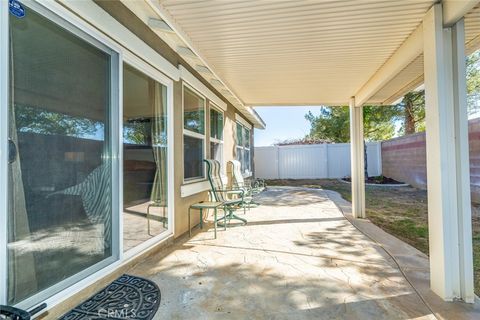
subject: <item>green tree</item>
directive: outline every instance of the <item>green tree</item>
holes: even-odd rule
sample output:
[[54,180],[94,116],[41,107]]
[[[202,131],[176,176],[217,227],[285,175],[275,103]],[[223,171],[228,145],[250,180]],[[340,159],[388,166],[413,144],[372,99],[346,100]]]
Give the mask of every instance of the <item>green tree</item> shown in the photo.
[[[312,139],[319,139],[326,140],[338,143],[350,142],[350,120],[349,107],[343,106],[339,107],[322,107],[318,116],[310,112],[304,116],[310,123],[311,127],[308,137]],[[395,136],[396,132],[395,127],[395,123],[399,118],[399,110],[398,106],[366,106],[363,108],[364,126],[364,136],[367,141],[376,141],[389,139]]]
[[398,106],[399,110],[403,113],[403,121],[401,130],[404,135],[412,134],[418,132],[425,131],[425,96],[424,89],[420,91],[413,91],[406,94],[403,98],[402,102]]
[[150,119],[146,118],[140,118],[136,119],[129,119],[124,125],[123,132],[125,142],[133,144],[142,145],[148,145],[151,141],[151,128]]
[[466,63],[467,85],[467,93],[480,92],[480,49],[475,52],[467,57]]
[[17,129],[21,132],[27,132],[43,134],[61,135],[78,137],[93,136],[103,125],[101,122],[90,119],[72,116],[65,114],[36,107],[19,105],[15,105],[15,116]]
[[467,106],[469,114],[475,113],[479,111],[480,103],[480,50],[478,50],[466,58],[466,72],[467,94]]

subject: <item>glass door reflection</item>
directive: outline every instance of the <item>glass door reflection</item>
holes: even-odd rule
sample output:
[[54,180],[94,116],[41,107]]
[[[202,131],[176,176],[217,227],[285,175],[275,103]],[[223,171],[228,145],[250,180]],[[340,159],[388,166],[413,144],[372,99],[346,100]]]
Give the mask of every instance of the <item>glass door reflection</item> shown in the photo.
[[124,120],[123,126],[124,170],[123,239],[124,252],[131,249],[147,240],[168,230],[168,219],[167,152],[167,88],[163,85],[125,63],[124,68],[124,108],[123,112]]
[[15,304],[43,291],[49,296],[68,286],[65,281],[75,282],[79,280],[77,274],[87,275],[101,268],[113,254],[112,227],[112,184],[111,135],[112,55],[107,49],[95,46],[30,9],[27,15],[21,19],[10,17],[10,86],[9,125],[8,208],[8,304]]

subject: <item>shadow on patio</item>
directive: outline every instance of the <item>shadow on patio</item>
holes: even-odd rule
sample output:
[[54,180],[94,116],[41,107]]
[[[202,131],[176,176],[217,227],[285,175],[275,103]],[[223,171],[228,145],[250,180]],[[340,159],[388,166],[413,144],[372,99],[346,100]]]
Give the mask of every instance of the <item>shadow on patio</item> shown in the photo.
[[262,205],[247,212],[246,217],[249,222],[246,226],[235,227],[220,231],[217,239],[213,240],[212,226],[207,224],[208,232],[196,232],[192,239],[177,240],[177,243],[158,254],[150,257],[129,272],[154,280],[162,290],[162,302],[155,319],[247,319],[394,319],[435,318],[399,270],[390,256],[376,243],[361,233],[350,223],[325,191],[296,188],[281,188],[271,187],[257,199]]

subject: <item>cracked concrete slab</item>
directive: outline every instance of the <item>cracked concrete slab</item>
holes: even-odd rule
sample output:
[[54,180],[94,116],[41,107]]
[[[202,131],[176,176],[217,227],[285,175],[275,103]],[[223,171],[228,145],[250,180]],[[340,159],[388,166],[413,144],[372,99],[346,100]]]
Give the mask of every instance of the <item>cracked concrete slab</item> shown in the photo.
[[162,302],[155,319],[435,319],[433,315],[401,273],[392,259],[378,244],[357,230],[345,217],[326,191],[312,189],[271,187],[255,199],[262,205],[247,212],[248,225],[218,230],[218,238],[213,240],[213,226],[210,221],[202,231],[196,229],[191,239],[184,238],[159,254],[150,257],[128,272],[148,278],[158,283],[162,293]]

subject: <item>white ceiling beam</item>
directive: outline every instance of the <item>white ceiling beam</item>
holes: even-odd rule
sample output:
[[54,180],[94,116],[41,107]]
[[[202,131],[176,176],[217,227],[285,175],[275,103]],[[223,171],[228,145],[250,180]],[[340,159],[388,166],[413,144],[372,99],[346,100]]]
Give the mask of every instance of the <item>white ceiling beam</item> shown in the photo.
[[[423,24],[420,24],[417,28],[387,61],[361,88],[355,95],[355,101],[358,107],[364,104],[385,85],[416,58],[423,53]],[[443,0],[443,22],[444,26],[451,26],[464,16],[479,3],[479,0]],[[396,97],[390,97],[390,101]]]
[[337,100],[339,101],[326,101],[322,102],[314,101],[309,101],[297,102],[297,101],[290,103],[286,102],[286,103],[246,103],[246,105],[253,107],[303,107],[307,106],[310,107],[333,106],[345,106],[349,104],[349,101]]
[[416,29],[403,43],[397,50],[377,72],[360,88],[355,95],[355,102],[358,107],[364,104],[376,93],[423,52],[423,26],[421,23]]
[[480,2],[479,0],[443,0],[442,4],[443,6],[443,26],[451,26],[462,18],[472,9]]
[[391,105],[395,104],[396,101],[399,100],[399,97],[403,97],[407,93],[414,90],[420,86],[424,81],[423,71],[422,74],[418,77],[413,80],[405,86],[386,99],[382,102],[382,105]]
[[476,50],[480,49],[480,35],[478,35],[467,43],[466,44],[466,54],[469,55],[476,51]]

